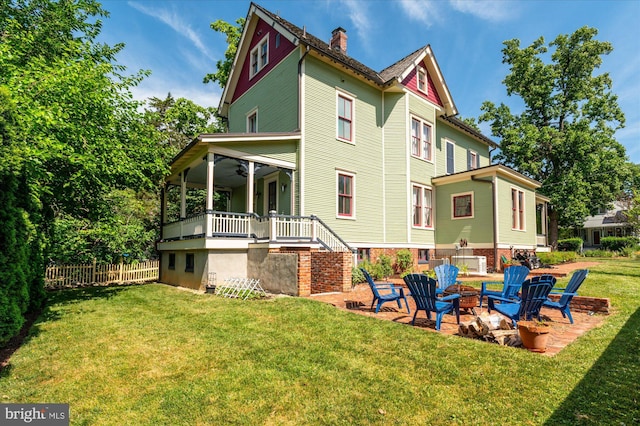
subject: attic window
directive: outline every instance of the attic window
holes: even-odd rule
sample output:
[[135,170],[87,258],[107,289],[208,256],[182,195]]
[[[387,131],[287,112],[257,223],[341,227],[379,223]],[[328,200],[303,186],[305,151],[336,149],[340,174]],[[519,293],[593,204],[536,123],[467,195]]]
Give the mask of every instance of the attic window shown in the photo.
[[250,78],[252,78],[262,70],[268,64],[269,58],[269,33],[250,51]]
[[417,87],[419,91],[425,94],[429,93],[428,92],[427,77],[427,73],[425,69],[421,67],[418,67],[417,76]]

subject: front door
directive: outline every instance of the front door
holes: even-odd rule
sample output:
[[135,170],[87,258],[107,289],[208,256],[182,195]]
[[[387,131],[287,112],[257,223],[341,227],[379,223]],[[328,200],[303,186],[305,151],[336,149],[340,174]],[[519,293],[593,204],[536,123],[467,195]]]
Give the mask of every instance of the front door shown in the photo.
[[594,245],[600,245],[600,231],[594,230],[593,233],[593,241]]

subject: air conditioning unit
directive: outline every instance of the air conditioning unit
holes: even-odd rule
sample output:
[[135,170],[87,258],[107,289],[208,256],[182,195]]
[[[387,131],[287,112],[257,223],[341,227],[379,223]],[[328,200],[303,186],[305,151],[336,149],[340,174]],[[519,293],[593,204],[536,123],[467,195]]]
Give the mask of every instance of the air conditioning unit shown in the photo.
[[469,272],[471,272],[482,275],[486,275],[487,271],[487,265],[486,256],[452,256],[451,262],[455,265],[466,265]]

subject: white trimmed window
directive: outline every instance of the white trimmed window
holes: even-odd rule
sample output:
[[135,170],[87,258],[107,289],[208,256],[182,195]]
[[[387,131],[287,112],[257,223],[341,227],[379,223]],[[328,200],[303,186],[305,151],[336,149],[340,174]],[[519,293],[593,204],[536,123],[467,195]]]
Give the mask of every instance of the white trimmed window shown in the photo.
[[479,168],[479,160],[478,155],[475,151],[469,150],[467,152],[467,170],[473,170]]
[[432,135],[432,128],[431,124],[417,117],[411,117],[411,150],[412,156],[418,157],[431,162],[433,157],[432,150],[433,152]]
[[258,110],[254,108],[247,116],[247,123],[246,128],[247,133],[257,133],[258,131]]
[[269,58],[269,33],[250,51],[250,74],[249,78],[252,78],[268,64]]
[[447,140],[446,143],[446,174],[453,174],[455,171],[455,164],[454,160],[455,144],[451,141]]
[[336,135],[337,139],[353,143],[354,141],[354,98],[343,93],[337,91],[337,130]]
[[432,189],[418,184],[412,184],[412,207],[413,217],[412,222],[414,227],[427,228],[433,228],[433,196]]
[[417,89],[421,92],[425,94],[428,94],[428,90],[427,73],[425,69],[421,67],[418,67],[417,72]]
[[355,175],[342,171],[337,171],[337,217],[355,219]]
[[451,196],[452,202],[452,218],[457,219],[474,218],[473,202],[474,204],[474,195],[472,191],[467,193],[454,194]]
[[512,230],[525,230],[525,219],[524,192],[515,188],[511,188],[512,206]]

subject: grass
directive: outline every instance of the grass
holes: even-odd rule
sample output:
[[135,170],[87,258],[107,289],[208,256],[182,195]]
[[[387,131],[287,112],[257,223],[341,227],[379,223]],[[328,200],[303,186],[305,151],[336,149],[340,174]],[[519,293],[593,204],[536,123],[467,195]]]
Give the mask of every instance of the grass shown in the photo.
[[187,292],[162,285],[67,290],[51,293],[47,309],[36,322],[27,340],[0,374],[0,402],[67,402],[71,408],[71,423],[96,425],[147,424],[187,425],[208,424],[461,424],[637,424],[640,420],[640,261],[604,260],[602,266],[593,268],[580,294],[610,297],[614,311],[600,328],[594,329],[554,357],[425,331],[405,325],[340,311],[320,302],[298,298],[243,301]]

